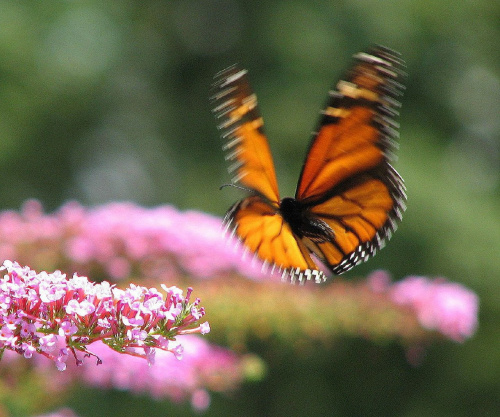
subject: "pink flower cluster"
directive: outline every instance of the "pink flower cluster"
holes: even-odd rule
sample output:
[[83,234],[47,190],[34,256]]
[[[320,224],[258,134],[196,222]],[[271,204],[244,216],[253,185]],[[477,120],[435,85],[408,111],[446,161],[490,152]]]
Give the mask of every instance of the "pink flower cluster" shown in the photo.
[[448,282],[443,278],[430,279],[422,276],[411,276],[391,285],[389,275],[384,271],[376,271],[369,276],[368,280],[373,290],[380,292],[387,291],[392,301],[399,305],[407,306],[414,311],[420,324],[425,328],[438,331],[445,336],[453,340],[461,342],[470,337],[475,333],[478,323],[479,298],[476,294],[460,284]]
[[162,206],[154,208],[143,208],[132,203],[112,203],[91,209],[87,209],[75,202],[68,203],[52,214],[45,214],[37,201],[31,200],[25,203],[21,212],[7,211],[0,213],[0,259],[13,259],[34,266],[42,256],[46,266],[51,261],[57,265],[64,265],[64,269],[81,271],[88,274],[91,268],[99,267],[111,279],[127,278],[133,274],[166,280],[183,272],[198,277],[209,277],[222,273],[236,271],[247,276],[263,276],[259,268],[241,260],[241,250],[237,248],[236,241],[224,237],[221,219],[201,212],[191,211],[181,212],[171,206]]
[[425,277],[413,276],[395,284],[392,290],[392,299],[398,304],[411,306],[416,311],[417,317],[422,326],[429,329],[436,330],[453,340],[461,342],[473,335],[477,327],[477,322],[479,303],[477,295],[460,284],[448,282],[442,278],[431,280]]
[[155,289],[131,285],[125,290],[118,289],[106,282],[96,284],[88,281],[86,277],[75,275],[69,280],[59,271],[49,274],[45,272],[37,273],[29,268],[6,260],[0,270],[6,271],[0,281],[0,351],[12,350],[29,358],[38,353],[54,361],[59,370],[66,370],[66,361],[71,353],[80,365],[75,351],[84,352],[85,356],[93,355],[86,347],[99,340],[118,352],[147,358],[150,363],[154,361],[155,348],[173,352],[178,357],[182,357],[182,346],[171,342],[179,335],[193,333],[207,333],[210,329],[208,323],[197,324],[204,314],[204,308],[199,308],[199,298],[190,303],[191,287],[185,297],[179,288],[162,286],[167,297]]

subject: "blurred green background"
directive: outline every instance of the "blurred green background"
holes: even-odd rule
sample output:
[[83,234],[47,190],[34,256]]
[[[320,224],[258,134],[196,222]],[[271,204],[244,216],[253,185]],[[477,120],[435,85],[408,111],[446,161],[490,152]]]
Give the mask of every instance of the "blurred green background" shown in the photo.
[[[409,367],[398,347],[375,347],[362,341],[346,341],[333,359],[319,353],[312,358],[280,357],[263,383],[245,387],[231,399],[217,397],[206,415],[320,415],[441,416],[500,415],[500,2],[492,0],[430,2],[421,0],[279,1],[196,0],[168,1],[99,1],[1,1],[0,8],[0,209],[18,209],[27,198],[38,198],[49,212],[72,198],[89,205],[127,199],[147,206],[169,203],[184,209],[197,209],[220,215],[240,196],[236,190],[217,188],[229,180],[208,98],[213,74],[235,62],[248,69],[253,87],[257,93],[275,161],[282,195],[292,195],[312,130],[329,89],[350,64],[351,55],[377,42],[403,53],[409,75],[402,109],[399,159],[395,164],[408,186],[408,207],[404,220],[389,246],[368,263],[357,268],[348,276],[359,276],[379,267],[389,270],[396,279],[411,274],[443,276],[472,288],[481,298],[480,326],[476,337],[462,345],[448,342],[429,348],[425,362],[418,368]],[[141,401],[124,395],[106,396],[111,414],[121,409],[113,404]],[[189,407],[166,406],[173,415],[190,414]],[[75,399],[75,408],[83,416],[94,414]]]

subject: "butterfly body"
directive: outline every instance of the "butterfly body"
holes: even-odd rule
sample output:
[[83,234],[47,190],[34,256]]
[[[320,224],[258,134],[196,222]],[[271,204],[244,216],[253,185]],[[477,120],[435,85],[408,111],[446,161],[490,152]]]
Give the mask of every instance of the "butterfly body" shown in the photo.
[[397,134],[397,124],[394,120],[398,105],[395,99],[401,92],[401,61],[396,53],[386,48],[377,47],[368,53],[360,53],[355,56],[355,65],[330,93],[316,130],[313,134],[294,197],[280,198],[271,153],[263,128],[263,121],[258,111],[257,100],[248,83],[246,71],[231,67],[216,76],[214,100],[216,104],[215,113],[222,122],[219,127],[225,140],[226,159],[230,161],[230,172],[234,173],[233,183],[249,191],[249,196],[233,205],[226,214],[224,222],[237,236],[248,250],[273,268],[281,270],[283,278],[301,282],[307,280],[324,281],[327,277],[317,265],[317,259],[334,274],[343,273],[376,253],[395,230],[405,208],[406,195],[403,180],[389,163]]
[[309,220],[307,214],[306,209],[303,204],[299,203],[301,202],[291,197],[287,197],[282,199],[280,203],[280,207],[279,211],[284,220],[289,224],[292,230],[297,236],[302,237],[305,231],[304,229],[307,225]]
[[280,203],[280,208],[279,212],[285,222],[289,224],[293,234],[300,238],[305,238],[326,239],[333,236],[333,232],[329,226],[318,218],[311,214],[306,204],[294,198],[288,197],[282,199]]

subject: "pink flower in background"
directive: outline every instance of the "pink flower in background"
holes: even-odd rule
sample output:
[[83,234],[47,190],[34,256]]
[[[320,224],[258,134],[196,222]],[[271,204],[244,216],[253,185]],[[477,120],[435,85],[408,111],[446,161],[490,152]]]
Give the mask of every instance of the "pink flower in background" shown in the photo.
[[415,311],[422,326],[429,329],[436,330],[453,340],[461,342],[473,335],[477,327],[477,320],[479,305],[479,299],[475,293],[461,285],[456,283],[450,283],[443,279],[437,279],[431,280],[425,277],[413,276],[394,284],[390,291],[392,300],[398,304],[409,306]]
[[76,369],[90,387],[111,388],[130,391],[139,394],[147,394],[157,399],[169,398],[176,403],[190,398],[194,408],[201,410],[207,408],[210,402],[210,396],[207,391],[228,391],[239,385],[243,377],[241,358],[230,350],[212,345],[198,336],[180,336],[184,350],[182,361],[177,360],[174,356],[163,351],[157,351],[154,366],[150,366],[140,358],[128,357],[119,354],[107,348],[104,344],[97,342],[93,346],[93,352],[101,358],[103,363],[98,366],[87,367]]
[[[260,264],[249,257],[242,259],[242,249],[235,240],[223,236],[220,218],[194,211],[182,212],[171,206],[144,208],[131,203],[113,203],[89,209],[83,207],[77,203],[68,203],[52,214],[44,214],[38,201],[28,201],[20,212],[0,212],[0,257],[10,254],[29,264],[53,265],[68,270],[86,271],[115,281],[132,276],[163,281],[182,276],[211,278],[235,272],[245,276],[269,281],[269,276],[261,272]],[[433,286],[413,284],[403,297],[404,281],[394,285],[386,271],[376,271],[368,277],[364,287],[379,295],[377,300],[387,302],[395,308],[403,304],[411,307],[422,326],[439,331],[454,340],[461,340],[473,334],[477,324],[477,296],[463,287],[458,286],[456,291],[451,291],[450,283],[438,282]],[[140,313],[132,309],[122,316],[123,324],[140,328],[146,309],[153,309],[157,299],[150,293]],[[89,300],[74,300],[67,302],[68,311],[78,317],[85,317],[95,305]],[[58,336],[63,337],[77,337],[74,323],[61,321]],[[128,331],[127,336],[136,339],[136,347],[147,348],[147,338],[141,330]],[[185,334],[195,332],[204,334],[210,330],[208,324],[199,324],[179,329]],[[114,329],[117,325],[108,317],[98,317],[97,324],[102,329]],[[178,305],[169,305],[164,314],[172,323],[179,311]],[[0,337],[7,342],[15,337],[8,325],[1,328]],[[55,285],[49,292],[41,292],[47,301],[58,297],[60,289]],[[190,320],[197,320],[202,311],[194,304],[192,309],[185,314]],[[0,294],[0,306],[9,305],[11,294]],[[33,355],[28,343],[23,345],[25,356]],[[168,347],[168,343],[160,342],[162,335],[157,335],[157,343]],[[175,355],[182,356],[181,349],[175,348]],[[151,361],[155,355],[148,352],[147,356]],[[468,298],[461,295],[468,292]],[[30,332],[25,326],[23,332]]]
[[[44,388],[54,396],[61,395],[67,390],[82,384],[96,389],[114,389],[149,396],[154,399],[161,400],[167,399],[176,403],[190,401],[194,410],[203,411],[210,405],[211,396],[209,392],[230,392],[238,388],[246,376],[246,357],[238,354],[226,348],[214,345],[197,335],[186,335],[177,337],[176,346],[182,346],[184,351],[182,360],[168,352],[157,349],[153,365],[138,357],[120,354],[99,341],[92,343],[91,348],[94,354],[100,357],[102,364],[87,366],[77,366],[74,361],[69,362],[65,373],[55,370],[52,361],[38,354],[30,363],[32,375]],[[10,369],[17,369],[22,358],[8,350],[0,364],[4,375]],[[60,416],[56,412],[45,416]]]
[[113,287],[108,282],[92,283],[85,277],[75,275],[69,279],[59,271],[49,274],[45,272],[37,273],[29,268],[6,260],[0,270],[5,272],[0,282],[0,348],[2,352],[6,349],[14,351],[29,358],[36,352],[54,361],[58,370],[64,370],[71,353],[79,364],[82,360],[77,358],[76,351],[96,356],[86,348],[95,341],[101,341],[116,351],[153,360],[156,348],[172,352],[177,356],[182,348],[172,342],[179,335],[195,333],[206,334],[210,329],[208,324],[199,325],[199,321],[205,313],[199,299],[191,300],[192,288],[188,289],[185,297],[178,287],[165,288],[166,298],[157,289],[133,285],[123,290]]
[[171,206],[162,206],[154,208],[143,208],[132,203],[113,203],[88,209],[75,202],[68,203],[52,214],[45,214],[37,201],[31,200],[26,203],[20,213],[10,211],[0,212],[0,259],[15,259],[31,265],[43,254],[45,262],[71,265],[66,269],[87,271],[91,268],[100,267],[113,280],[127,278],[133,273],[164,279],[185,273],[202,278],[211,277],[218,274],[236,271],[243,275],[253,277],[264,277],[259,263],[241,259],[242,250],[236,243],[236,239],[229,239],[223,236],[221,219],[201,212],[191,211],[181,212]]
[[366,283],[371,290],[376,293],[384,293],[389,289],[392,284],[390,275],[387,271],[383,270],[376,270],[371,273],[366,279]]

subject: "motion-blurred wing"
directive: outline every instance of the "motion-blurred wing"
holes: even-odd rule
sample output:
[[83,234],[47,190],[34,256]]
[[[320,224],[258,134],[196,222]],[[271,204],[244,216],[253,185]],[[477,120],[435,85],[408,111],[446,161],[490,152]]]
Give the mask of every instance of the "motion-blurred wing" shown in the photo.
[[377,250],[382,248],[385,242],[397,227],[396,220],[393,215],[400,220],[403,209],[401,201],[395,201],[388,186],[382,180],[369,176],[359,177],[356,184],[351,183],[349,188],[325,201],[310,208],[310,213],[323,222],[327,224],[333,233],[329,239],[320,239],[305,245],[318,256],[333,273],[340,274],[350,269],[357,264],[366,260],[375,254]]
[[248,82],[246,71],[233,66],[215,75],[213,100],[215,105],[214,112],[220,121],[219,128],[222,132],[222,137],[226,142],[223,148],[226,152],[226,159],[232,162],[229,168],[230,173],[234,175],[232,182],[256,192],[268,200],[278,204],[279,200],[279,194],[274,166],[268,142],[263,130],[263,121],[258,110],[256,96],[252,91]]
[[296,198],[306,206],[312,216],[326,223],[333,232],[328,239],[305,239],[306,246],[326,263],[335,274],[344,272],[373,255],[379,249],[395,230],[405,208],[406,195],[403,180],[389,162],[392,148],[396,145],[397,124],[394,120],[399,104],[395,98],[401,95],[403,88],[400,83],[402,62],[396,53],[382,47],[378,47],[367,53],[360,53],[355,56],[355,64],[345,79],[339,82],[335,91],[330,92],[329,100],[320,121],[318,131],[313,136],[297,187]]
[[275,209],[260,197],[256,195],[244,199],[234,205],[226,214],[225,223],[232,229],[248,251],[252,252],[273,270],[277,269],[282,275],[282,279],[303,282],[311,279],[317,282],[324,281],[326,277],[316,266],[303,242],[294,235],[289,225]]
[[374,169],[391,170],[388,160],[398,134],[396,130],[398,126],[394,119],[398,114],[396,109],[401,105],[394,99],[402,94],[403,87],[400,83],[402,62],[396,53],[382,47],[378,47],[367,53],[355,54],[355,64],[345,79],[340,81],[330,95],[327,105],[322,114],[317,131],[313,136],[302,170],[296,192],[296,198],[304,202],[321,200],[335,192],[335,187],[341,186],[344,181],[349,181],[354,177]]

